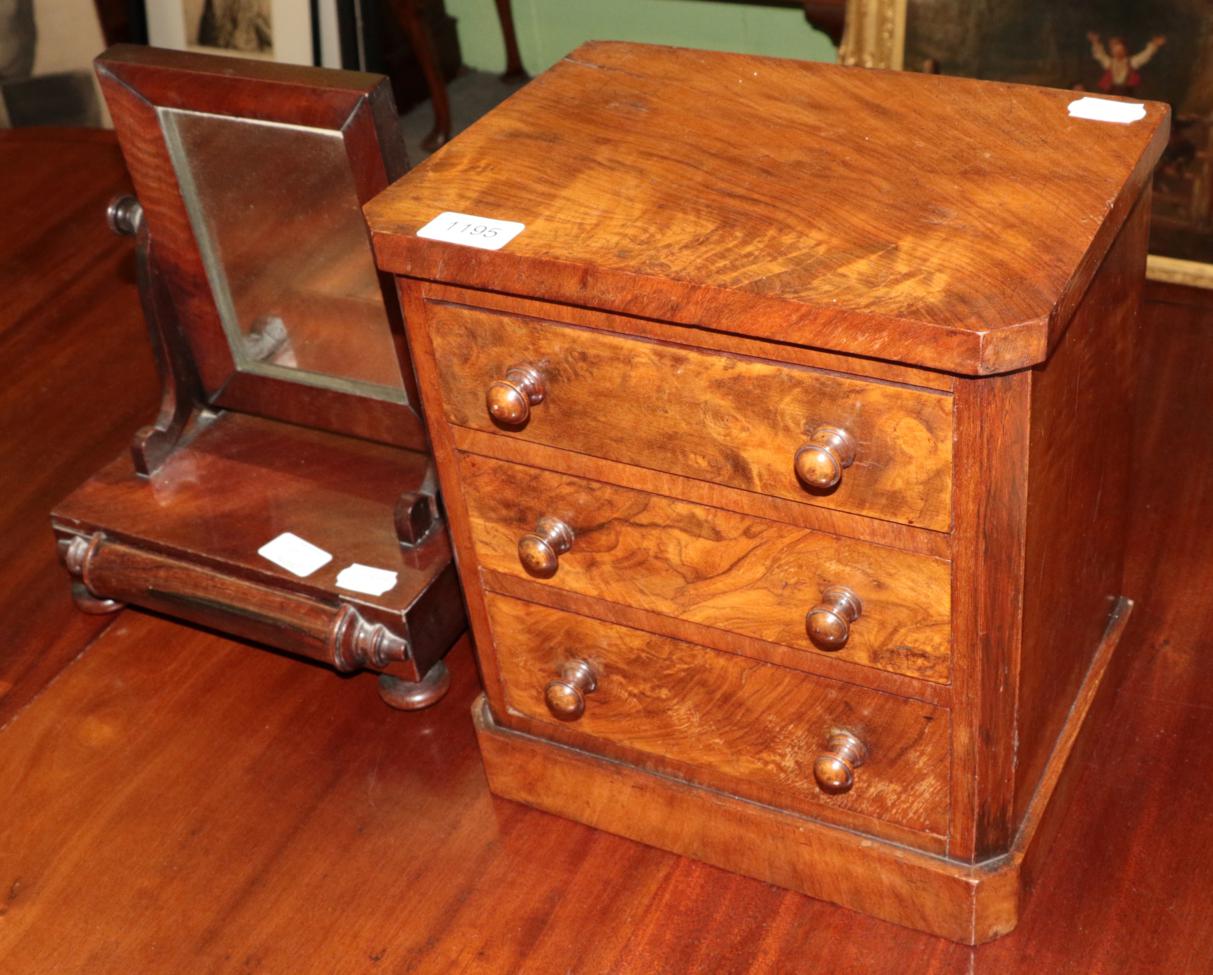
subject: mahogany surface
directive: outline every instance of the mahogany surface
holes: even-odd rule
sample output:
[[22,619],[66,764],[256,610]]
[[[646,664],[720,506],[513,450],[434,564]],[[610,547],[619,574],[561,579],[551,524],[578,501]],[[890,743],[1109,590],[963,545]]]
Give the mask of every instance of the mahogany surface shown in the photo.
[[[840,71],[832,65],[596,41],[585,44],[460,136],[458,152],[436,154],[367,206],[380,267],[395,273],[624,312],[628,314],[965,373],[991,374],[1044,360],[1145,184],[1168,133],[1168,107],[1148,102],[1146,118],[1130,126],[1108,125],[1068,117],[1069,92],[910,73]],[[523,223],[527,227],[501,251],[433,245],[414,233],[444,210]],[[561,118],[561,138],[548,133],[553,117]]]
[[[403,715],[382,707],[370,677],[333,678],[332,673],[131,609],[111,618],[74,613],[45,521],[54,502],[125,444],[131,426],[154,411],[158,391],[128,271],[130,245],[98,227],[98,205],[123,184],[121,162],[108,134],[0,132],[1,193],[10,205],[0,268],[15,302],[4,307],[3,441],[5,632],[0,664],[12,687],[0,704],[0,970],[25,973],[105,973],[205,971],[498,973],[807,972],[948,975],[1206,974],[1213,970],[1213,883],[1201,852],[1213,847],[1213,653],[1213,555],[1207,542],[1206,513],[1213,500],[1213,384],[1213,295],[1151,284],[1139,350],[1144,386],[1135,429],[1141,472],[1184,471],[1135,478],[1126,591],[1139,600],[1117,657],[1129,665],[1119,692],[1101,696],[1078,778],[1017,930],[997,942],[972,950],[490,797],[467,714],[478,688],[466,646],[452,652],[453,691],[431,711]],[[130,361],[130,374],[99,384],[92,365],[99,348]]]
[[0,205],[5,215],[0,241],[0,280],[5,298],[0,304],[0,374],[4,407],[0,411],[0,488],[4,496],[0,559],[9,595],[0,610],[6,646],[0,652],[0,724],[9,719],[107,624],[107,619],[76,612],[45,523],[51,505],[129,444],[131,432],[153,415],[160,388],[135,289],[131,244],[109,233],[101,216],[111,196],[129,187],[121,155],[111,134],[76,130],[0,131]]

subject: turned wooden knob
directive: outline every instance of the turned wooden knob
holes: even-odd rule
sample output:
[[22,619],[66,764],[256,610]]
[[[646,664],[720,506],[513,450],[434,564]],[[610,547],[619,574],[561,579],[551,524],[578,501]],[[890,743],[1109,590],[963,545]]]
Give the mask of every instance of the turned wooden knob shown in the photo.
[[143,209],[137,198],[131,195],[118,195],[109,202],[106,213],[107,224],[112,232],[120,236],[137,236],[143,222]]
[[518,543],[518,554],[521,564],[528,573],[542,577],[548,577],[554,574],[559,567],[558,556],[570,550],[575,536],[567,524],[556,518],[544,516],[538,519],[535,530],[522,536]]
[[822,602],[812,607],[806,615],[806,626],[809,636],[818,647],[828,650],[839,650],[845,645],[849,637],[850,625],[861,616],[862,604],[858,596],[849,588],[842,586],[832,586],[822,593]]
[[794,467],[797,477],[807,486],[818,489],[834,488],[841,480],[844,469],[850,466],[855,458],[855,443],[846,431],[833,427],[819,427],[812,435],[809,440],[797,450],[794,459]]
[[560,720],[569,721],[576,720],[583,715],[585,708],[585,695],[594,691],[597,686],[596,674],[590,664],[582,659],[563,663],[560,668],[560,676],[547,684],[545,690],[545,701],[551,714]]
[[508,369],[504,378],[491,382],[486,395],[487,410],[495,420],[508,425],[522,425],[530,418],[532,405],[537,405],[543,401],[545,394],[543,375],[536,369],[526,365],[515,365]]
[[841,794],[849,791],[854,785],[855,769],[862,765],[867,756],[867,748],[861,740],[850,731],[836,730],[831,733],[824,752],[817,757],[814,763],[814,777],[820,789],[830,794]]

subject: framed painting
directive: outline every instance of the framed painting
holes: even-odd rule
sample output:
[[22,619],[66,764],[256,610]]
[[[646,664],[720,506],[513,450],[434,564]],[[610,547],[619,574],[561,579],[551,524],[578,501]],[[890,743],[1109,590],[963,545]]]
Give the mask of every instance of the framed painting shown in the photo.
[[1171,140],[1154,174],[1149,278],[1213,289],[1213,4],[1200,0],[1078,0],[1065,4],[1029,0],[847,0],[847,24],[839,55],[842,63],[930,72],[1167,101],[1173,109]]
[[145,5],[149,42],[152,46],[212,54],[221,54],[307,65],[317,63],[314,39],[315,4],[309,0],[147,0]]

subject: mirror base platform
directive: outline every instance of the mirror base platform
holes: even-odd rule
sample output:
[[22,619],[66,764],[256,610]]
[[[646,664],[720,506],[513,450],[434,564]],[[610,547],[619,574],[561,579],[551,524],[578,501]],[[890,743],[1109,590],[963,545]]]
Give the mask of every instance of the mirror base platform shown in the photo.
[[[430,461],[428,455],[236,413],[224,413],[179,446],[151,476],[140,475],[128,453],[101,470],[57,507],[51,522],[79,609],[92,613],[112,612],[128,604],[160,612],[322,662],[342,672],[364,669],[379,672],[388,682],[381,695],[392,707],[416,709],[439,701],[450,682],[442,658],[466,627],[446,532],[433,530],[412,547],[402,544],[396,514],[401,493],[427,491]],[[260,553],[261,547],[287,533],[328,555],[321,565],[283,567]],[[375,578],[393,582],[381,593],[359,591],[342,572],[353,565],[382,570]]]

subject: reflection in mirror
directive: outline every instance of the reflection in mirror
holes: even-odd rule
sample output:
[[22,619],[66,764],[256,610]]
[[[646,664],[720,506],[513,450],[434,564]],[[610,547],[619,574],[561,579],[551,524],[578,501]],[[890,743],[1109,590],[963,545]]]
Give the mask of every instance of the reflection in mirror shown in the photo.
[[400,403],[407,402],[391,328],[342,136],[338,131],[161,108],[161,120],[220,317],[238,369]]

